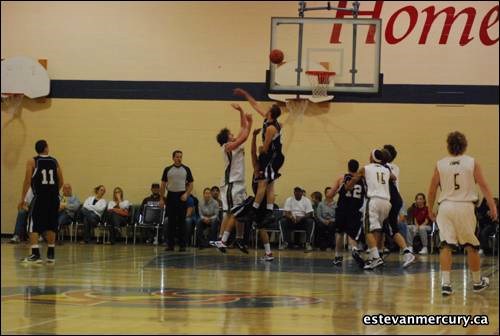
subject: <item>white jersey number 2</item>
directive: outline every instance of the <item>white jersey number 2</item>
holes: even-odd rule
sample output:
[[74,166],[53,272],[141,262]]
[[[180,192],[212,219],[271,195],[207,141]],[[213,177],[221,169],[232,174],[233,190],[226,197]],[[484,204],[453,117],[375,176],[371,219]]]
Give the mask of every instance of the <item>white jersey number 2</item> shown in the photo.
[[362,187],[359,185],[355,185],[352,191],[350,190],[345,193],[346,197],[350,197],[354,198],[361,199],[362,191]]

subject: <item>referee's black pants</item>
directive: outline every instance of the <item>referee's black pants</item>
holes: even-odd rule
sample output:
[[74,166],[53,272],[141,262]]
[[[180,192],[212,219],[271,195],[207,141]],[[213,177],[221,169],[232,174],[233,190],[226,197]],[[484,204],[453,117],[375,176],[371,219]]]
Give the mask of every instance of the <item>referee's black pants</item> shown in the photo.
[[180,197],[186,192],[170,192],[170,190],[167,194],[167,215],[168,221],[167,226],[167,230],[164,230],[164,237],[166,242],[169,247],[174,247],[175,243],[175,238],[177,235],[178,242],[180,247],[186,247],[185,228],[186,211],[187,209],[185,201],[181,201]]

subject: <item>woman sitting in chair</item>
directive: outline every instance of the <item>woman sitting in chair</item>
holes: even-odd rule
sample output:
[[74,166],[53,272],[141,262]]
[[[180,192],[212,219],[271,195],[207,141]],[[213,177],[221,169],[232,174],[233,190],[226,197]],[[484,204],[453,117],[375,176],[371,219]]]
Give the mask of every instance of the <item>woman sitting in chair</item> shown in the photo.
[[91,240],[91,233],[94,227],[96,227],[100,221],[106,208],[106,201],[103,197],[106,191],[104,185],[100,185],[94,188],[95,196],[91,196],[86,199],[83,206],[81,213],[82,218],[84,226],[84,240],[80,243],[88,244]]
[[414,238],[417,233],[419,234],[422,245],[422,250],[418,253],[421,255],[425,255],[429,253],[428,248],[428,239],[427,235],[432,231],[432,223],[429,217],[429,210],[426,204],[426,196],[422,193],[418,193],[415,198],[415,202],[410,209],[412,211],[407,214],[411,217],[408,222],[408,238],[409,248],[413,251],[413,242]]
[[130,206],[130,202],[128,200],[124,200],[123,191],[120,187],[115,187],[113,194],[113,200],[108,203],[108,207],[107,224],[109,225],[110,235],[110,239],[109,243],[113,245],[116,241],[116,229],[122,226],[125,226],[128,220]]

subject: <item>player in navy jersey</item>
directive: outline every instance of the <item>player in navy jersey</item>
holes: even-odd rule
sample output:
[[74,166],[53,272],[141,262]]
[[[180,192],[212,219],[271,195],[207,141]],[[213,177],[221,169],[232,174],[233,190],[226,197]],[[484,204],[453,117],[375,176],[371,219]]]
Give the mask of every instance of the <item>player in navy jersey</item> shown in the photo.
[[260,173],[258,177],[258,190],[255,196],[253,207],[248,213],[248,220],[254,221],[265,195],[267,200],[265,215],[264,219],[265,223],[274,221],[274,217],[273,212],[275,196],[274,187],[274,181],[282,175],[278,172],[283,164],[285,158],[282,149],[282,128],[280,124],[277,120],[281,114],[281,110],[279,106],[275,104],[268,110],[263,109],[249,93],[244,90],[238,88],[233,91],[237,95],[245,97],[253,108],[264,118],[262,133],[263,146],[258,158],[260,169]]
[[343,244],[343,233],[347,233],[349,237],[349,244],[351,247],[353,257],[360,266],[364,268],[364,262],[358,250],[357,243],[360,239],[362,234],[362,219],[364,202],[366,191],[363,179],[359,180],[354,186],[352,190],[347,190],[345,186],[352,178],[359,168],[359,162],[353,159],[348,162],[348,173],[338,179],[334,184],[329,192],[332,198],[337,192],[339,195],[335,216],[336,245],[334,263],[336,265],[341,265],[343,259],[340,254]]
[[26,172],[21,197],[23,203],[27,192],[30,186],[33,192],[34,197],[31,204],[32,208],[28,225],[32,254],[25,258],[21,261],[28,263],[42,263],[38,242],[39,235],[45,232],[48,245],[47,258],[47,263],[55,263],[55,246],[56,232],[58,227],[59,195],[59,191],[64,182],[61,168],[56,159],[48,155],[49,151],[48,145],[45,140],[40,140],[36,142],[35,149],[38,155],[27,161]]

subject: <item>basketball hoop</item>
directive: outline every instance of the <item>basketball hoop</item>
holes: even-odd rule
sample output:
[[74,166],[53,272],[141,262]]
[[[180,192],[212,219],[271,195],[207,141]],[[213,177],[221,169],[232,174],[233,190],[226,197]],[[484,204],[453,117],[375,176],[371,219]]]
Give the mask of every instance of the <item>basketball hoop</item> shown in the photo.
[[1,96],[1,103],[2,109],[12,116],[13,116],[20,111],[22,107],[22,103],[24,96],[24,94],[20,93],[2,93]]
[[306,71],[307,76],[308,75],[310,83],[312,87],[312,96],[315,98],[322,97],[326,97],[328,93],[328,89],[332,81],[333,85],[333,78],[336,74],[335,72],[323,71]]

